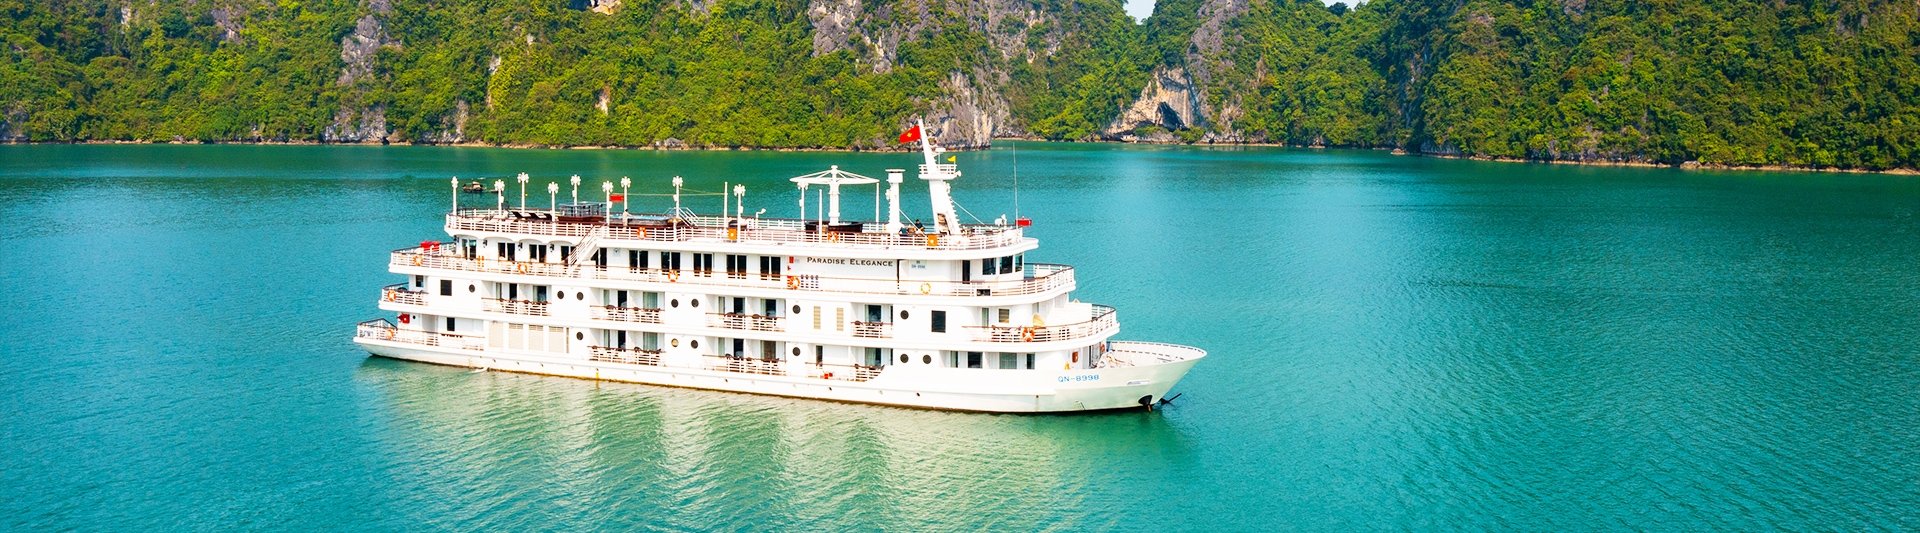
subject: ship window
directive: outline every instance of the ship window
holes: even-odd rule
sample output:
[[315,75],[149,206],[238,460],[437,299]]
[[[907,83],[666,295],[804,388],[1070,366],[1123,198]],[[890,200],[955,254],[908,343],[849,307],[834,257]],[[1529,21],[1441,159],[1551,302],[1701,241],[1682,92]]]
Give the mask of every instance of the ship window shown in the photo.
[[700,306],[700,300],[696,299],[690,299],[689,303],[692,307],[697,308]]
[[669,341],[670,346],[675,348],[679,347],[680,342],[678,338],[674,338]]
[[1025,368],[1030,370],[1035,368],[1035,354],[1031,353],[1027,353],[1025,356]]
[[415,288],[424,288],[425,276],[421,275],[412,276],[413,280],[413,284]]
[[824,346],[816,346],[815,355],[815,364],[822,364],[824,359]]
[[959,352],[945,352],[946,366],[950,368],[957,368],[959,365]]
[[446,326],[444,331],[451,332],[456,331],[456,319],[452,317],[447,317],[445,320]]
[[900,310],[900,319],[905,320],[909,318],[909,312],[906,310]]
[[818,330],[822,329],[822,316],[821,307],[815,305],[812,309],[812,323],[813,329]]
[[1004,308],[999,309],[997,314],[998,322],[1003,324],[1010,322],[1010,309]]
[[696,338],[695,340],[690,340],[690,349],[699,349],[699,342]]
[[967,368],[982,368],[982,364],[983,354],[980,352],[967,352]]
[[900,362],[904,364],[910,362],[910,355],[906,354],[900,354]]
[[791,347],[791,354],[795,357],[799,357],[802,353],[802,349],[797,346]]
[[477,287],[473,284],[470,284],[468,288],[470,293],[473,293],[477,291]]
[[549,286],[535,286],[535,302],[544,302],[548,301],[548,294]]
[[797,305],[793,305],[791,309],[792,314],[799,315],[802,311],[801,306]]
[[1017,254],[1014,258],[1014,269],[1017,271],[1024,271],[1024,254]]
[[637,250],[628,250],[628,265],[631,270],[647,268],[647,261],[648,255],[641,251]]
[[994,260],[990,258],[981,260],[981,274],[986,275],[991,275],[995,273]]
[[930,354],[923,355],[923,364],[932,364],[932,358]]
[[971,261],[967,260],[962,260],[960,269],[961,273],[961,281],[966,282],[971,281]]
[[1013,257],[1011,256],[1000,258],[1000,274],[1007,274],[1013,272]]
[[451,296],[453,293],[453,280],[440,280],[440,295],[445,296]]
[[642,349],[651,350],[659,350],[659,334],[655,332],[646,332],[642,333],[641,344]]
[[999,368],[1004,369],[1015,369],[1018,367],[1017,362],[1017,355],[1010,353],[999,353]]
[[677,299],[671,299],[670,302],[670,306],[676,308],[679,306],[679,300]]
[[931,317],[931,332],[942,333],[947,332],[946,312],[937,310],[932,312]]
[[843,307],[836,307],[835,312],[835,321],[836,331],[845,331],[845,313],[846,309]]

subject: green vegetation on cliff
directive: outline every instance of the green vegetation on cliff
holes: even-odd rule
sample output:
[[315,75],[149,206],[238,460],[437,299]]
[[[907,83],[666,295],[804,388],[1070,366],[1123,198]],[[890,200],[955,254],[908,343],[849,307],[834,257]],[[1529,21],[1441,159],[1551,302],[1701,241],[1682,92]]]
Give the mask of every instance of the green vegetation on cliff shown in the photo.
[[16,140],[198,140],[810,147],[877,147],[915,117],[927,118],[943,141],[976,145],[994,136],[1025,135],[1064,140],[1150,137],[1163,140],[1405,148],[1409,151],[1518,158],[1875,168],[1920,166],[1920,6],[1871,0],[1801,1],[1378,0],[1356,8],[1279,0],[1162,0],[1145,24],[1133,24],[1116,0],[621,0],[162,0],[148,1],[0,0],[0,138]]

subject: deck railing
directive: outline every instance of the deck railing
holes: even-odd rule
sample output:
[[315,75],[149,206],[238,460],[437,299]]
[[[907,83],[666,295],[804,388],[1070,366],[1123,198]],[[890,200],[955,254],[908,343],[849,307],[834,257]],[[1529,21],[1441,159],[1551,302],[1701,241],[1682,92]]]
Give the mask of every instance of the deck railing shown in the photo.
[[712,327],[741,330],[771,332],[784,331],[780,324],[783,317],[775,316],[752,315],[736,313],[710,313],[709,325]]
[[774,376],[788,376],[784,362],[773,360],[768,360],[746,357],[720,356],[702,356],[706,369],[710,370],[750,374]]
[[[1033,263],[1026,264],[1022,278],[1007,280],[949,281],[926,281],[805,275],[763,275],[758,273],[739,276],[671,269],[586,265],[569,266],[560,263],[517,261],[480,258],[470,259],[448,252],[429,252],[416,248],[393,251],[390,255],[390,266],[399,267],[408,266],[465,271],[536,276],[697,285],[863,294],[961,296],[1000,296],[1037,294],[1072,285],[1075,281],[1074,270],[1068,265]],[[441,249],[452,249],[444,244]]]
[[878,232],[857,232],[806,231],[808,221],[793,219],[760,219],[688,215],[670,221],[656,215],[635,217],[616,214],[599,220],[560,221],[558,216],[539,221],[513,217],[514,213],[539,213],[547,210],[508,210],[476,209],[448,213],[445,228],[458,232],[490,232],[535,235],[585,237],[596,228],[607,228],[606,240],[678,242],[701,240],[714,242],[795,243],[868,247],[955,250],[991,249],[1018,244],[1023,238],[1023,232],[1016,226],[988,224],[964,225],[960,234],[905,234]]
[[482,303],[485,311],[534,316],[548,316],[548,302],[491,298],[483,298]]
[[1117,318],[1115,309],[1109,306],[1095,304],[1092,319],[1082,322],[1069,324],[1048,326],[970,326],[966,327],[976,341],[991,342],[1042,342],[1061,341],[1091,337],[1117,327]]
[[424,291],[408,290],[406,282],[382,287],[382,301],[411,305],[425,305],[424,296],[428,293]]
[[363,321],[356,325],[356,337],[430,346],[437,346],[479,351],[486,349],[485,337],[469,336],[446,333],[404,329],[399,328],[385,318]]
[[865,338],[891,338],[891,322],[870,322],[854,321],[852,333],[854,337]]
[[807,377],[811,378],[863,382],[873,379],[879,375],[886,367],[880,366],[852,365],[820,364],[808,364],[803,366],[807,369]]
[[598,319],[653,324],[661,324],[660,316],[661,310],[656,308],[644,308],[609,306],[594,306],[593,311],[593,317]]
[[651,350],[635,348],[621,348],[594,346],[590,348],[590,361],[607,362],[653,366],[660,366],[660,357],[663,350]]

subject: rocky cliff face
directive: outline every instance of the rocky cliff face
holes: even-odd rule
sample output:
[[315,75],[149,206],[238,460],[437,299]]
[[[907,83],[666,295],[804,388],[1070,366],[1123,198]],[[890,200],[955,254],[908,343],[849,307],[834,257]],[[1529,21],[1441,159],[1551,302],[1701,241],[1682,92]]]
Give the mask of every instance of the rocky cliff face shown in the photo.
[[[378,51],[384,47],[400,48],[401,43],[389,37],[383,25],[373,13],[357,19],[355,31],[341,39],[341,58],[343,67],[336,81],[336,85],[353,88],[342,100],[332,123],[325,128],[321,137],[324,142],[354,143],[386,141],[389,135],[384,105],[367,101],[368,88],[372,85]],[[375,12],[384,14],[392,9],[382,0],[370,5]]]
[[[1124,109],[1102,133],[1106,139],[1134,142],[1178,142],[1177,138],[1170,132],[1187,129],[1205,129],[1208,124],[1202,93],[1182,67],[1162,67],[1157,69],[1135,102]],[[1143,130],[1150,130],[1143,135],[1137,134]]]

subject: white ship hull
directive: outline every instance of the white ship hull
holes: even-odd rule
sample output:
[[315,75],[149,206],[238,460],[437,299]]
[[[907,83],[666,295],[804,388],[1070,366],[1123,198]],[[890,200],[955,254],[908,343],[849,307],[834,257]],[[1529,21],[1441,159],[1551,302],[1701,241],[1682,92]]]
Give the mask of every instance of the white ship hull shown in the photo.
[[912,365],[889,366],[871,379],[862,381],[816,377],[819,371],[808,372],[812,364],[797,362],[776,364],[782,375],[750,374],[698,368],[615,363],[424,345],[362,336],[354,340],[371,354],[388,358],[468,368],[780,396],[934,409],[1008,413],[1041,413],[1146,408],[1159,401],[1205,354],[1194,348],[1148,343],[1112,342],[1115,361],[1123,361],[1118,354],[1134,354],[1140,365],[1064,370],[981,370]]

